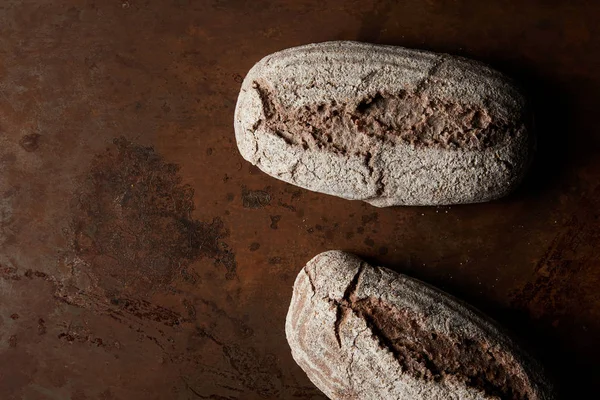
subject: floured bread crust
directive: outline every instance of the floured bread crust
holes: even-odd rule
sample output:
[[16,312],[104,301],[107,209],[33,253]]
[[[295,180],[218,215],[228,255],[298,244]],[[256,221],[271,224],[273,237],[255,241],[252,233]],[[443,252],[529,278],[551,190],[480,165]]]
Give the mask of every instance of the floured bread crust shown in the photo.
[[242,156],[268,174],[301,187],[350,199],[363,200],[377,206],[410,205],[438,205],[488,201],[508,194],[522,179],[531,161],[534,145],[526,102],[520,92],[506,77],[482,64],[461,58],[398,47],[372,45],[353,42],[328,42],[289,49],[267,56],[252,68],[243,82],[235,113],[235,127],[237,143]]

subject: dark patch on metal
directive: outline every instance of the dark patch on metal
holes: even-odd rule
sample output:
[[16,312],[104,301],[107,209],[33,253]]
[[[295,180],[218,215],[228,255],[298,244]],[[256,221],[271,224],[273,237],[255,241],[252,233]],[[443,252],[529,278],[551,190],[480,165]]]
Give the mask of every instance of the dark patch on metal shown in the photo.
[[13,320],[15,320],[19,319],[19,314],[15,313],[14,312],[11,316],[10,314],[10,318]]
[[33,152],[39,148],[39,143],[41,135],[39,134],[33,133],[35,134],[29,134],[24,136],[20,139],[19,144],[25,151],[29,152]]
[[302,197],[303,191],[304,190],[292,187],[285,187],[284,192],[290,195],[290,201],[293,202],[297,201]]
[[260,243],[256,242],[254,242],[249,246],[249,250],[251,251],[255,251],[259,249],[260,247]]
[[188,318],[191,320],[195,320],[197,315],[195,307],[192,302],[184,298],[182,302],[188,314]]
[[361,217],[363,225],[365,225],[372,222],[377,222],[379,217],[378,213],[375,212],[370,214],[364,215]]
[[118,309],[119,310],[135,316],[144,320],[157,322],[169,326],[173,326],[180,325],[184,320],[180,314],[166,308],[154,305],[144,300],[127,298],[123,299],[118,299],[116,304]]
[[170,327],[179,326],[190,321],[177,312],[161,306],[153,304],[146,300],[129,297],[113,297],[107,298],[107,293],[97,293],[91,288],[86,291],[61,282],[55,281],[55,297],[59,300],[64,302],[72,306],[91,310],[100,315],[106,315],[115,320],[129,326],[140,323],[140,321],[147,323],[151,321]]
[[234,73],[236,74],[232,74],[232,76],[235,82],[241,84],[243,81],[243,76],[238,73]]
[[225,267],[227,279],[232,279],[236,272],[235,256],[222,240],[228,233],[222,221],[218,217],[209,222],[203,222],[192,218],[194,207],[192,186],[182,183],[178,165],[166,162],[150,147],[138,146],[122,138],[114,140],[114,145],[95,158],[83,184],[76,195],[71,226],[73,235],[70,258],[78,260],[78,266],[92,274],[100,287],[118,293],[139,296],[167,286],[189,266],[202,257],[212,258],[216,266]]
[[249,190],[245,187],[242,187],[242,203],[244,208],[256,209],[265,207],[270,204],[271,200],[271,196],[267,191],[259,190]]
[[383,246],[382,245],[379,249],[379,253],[380,255],[384,255],[388,254],[388,250],[389,251],[387,247]]
[[15,267],[1,266],[0,264],[0,277],[7,280],[14,280],[18,281],[22,278],[18,275],[17,270]]
[[11,335],[8,340],[9,346],[9,347],[13,348],[17,346],[17,336],[15,335]]
[[267,261],[272,265],[277,265],[282,263],[283,259],[282,257],[272,257]]
[[364,240],[364,244],[370,247],[373,247],[375,243],[373,239],[369,237],[368,237]]
[[46,334],[47,330],[46,326],[45,325],[45,321],[43,318],[39,318],[38,321],[38,328],[37,326],[38,335],[42,335]]
[[278,201],[278,205],[289,210],[290,211],[295,212],[296,210],[296,208],[292,205],[285,203],[281,201]]
[[185,282],[189,284],[196,284],[198,280],[198,277],[197,273],[187,268],[183,268],[181,271],[181,275],[184,281]]
[[71,322],[67,324],[65,323],[62,324],[64,331],[58,334],[57,337],[59,340],[63,340],[70,343],[86,344],[90,346],[97,347],[107,347],[102,338],[95,336],[89,328],[82,324],[75,324]]
[[278,229],[278,224],[281,219],[281,215],[273,215],[275,216],[270,216],[271,222],[270,226],[272,230],[273,229]]
[[223,353],[234,370],[238,372],[238,376],[242,384],[249,389],[258,393],[260,397],[267,398],[279,398],[281,389],[276,383],[282,379],[283,372],[277,364],[275,356],[269,354],[265,355],[253,348],[242,348],[236,345],[229,346],[225,345],[223,348]]

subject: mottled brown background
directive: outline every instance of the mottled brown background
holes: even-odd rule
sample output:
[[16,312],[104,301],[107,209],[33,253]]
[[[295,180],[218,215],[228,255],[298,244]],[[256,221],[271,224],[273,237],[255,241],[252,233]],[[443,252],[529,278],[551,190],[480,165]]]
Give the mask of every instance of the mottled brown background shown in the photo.
[[[476,305],[508,327],[538,355],[569,399],[600,390],[600,269],[599,252],[600,178],[598,110],[600,106],[600,3],[596,1],[364,1],[225,1],[160,0],[94,1],[3,0],[0,4],[0,398],[12,399],[323,399],[291,358],[282,328],[294,278],[303,264],[317,253],[334,247],[355,252],[368,259],[430,282]],[[270,178],[244,161],[237,152],[232,125],[237,92],[245,72],[265,54],[291,46],[334,39],[351,39],[449,52],[485,61],[517,78],[529,91],[537,112],[539,154],[533,173],[517,194],[498,202],[457,207],[380,209],[302,190]]]

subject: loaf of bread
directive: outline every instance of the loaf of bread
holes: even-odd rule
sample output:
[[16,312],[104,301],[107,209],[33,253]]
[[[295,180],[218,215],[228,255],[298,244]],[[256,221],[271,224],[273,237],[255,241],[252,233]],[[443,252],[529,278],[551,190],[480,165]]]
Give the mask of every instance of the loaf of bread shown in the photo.
[[492,322],[475,310],[447,294],[421,282],[383,268],[373,267],[353,255],[339,251],[329,251],[316,256],[302,269],[295,281],[291,303],[286,320],[286,333],[293,357],[314,384],[331,399],[391,400],[450,399],[511,399],[546,400],[554,398],[553,392],[536,363],[530,358]]
[[462,58],[422,51],[352,42],[327,42],[288,49],[265,57],[250,70],[243,82],[235,112],[235,130],[238,147],[243,157],[269,175],[304,188],[345,198],[363,200],[377,206],[412,205],[436,205],[481,202],[507,195],[521,181],[531,160],[534,142],[530,130],[531,119],[523,96],[508,78],[484,65]]

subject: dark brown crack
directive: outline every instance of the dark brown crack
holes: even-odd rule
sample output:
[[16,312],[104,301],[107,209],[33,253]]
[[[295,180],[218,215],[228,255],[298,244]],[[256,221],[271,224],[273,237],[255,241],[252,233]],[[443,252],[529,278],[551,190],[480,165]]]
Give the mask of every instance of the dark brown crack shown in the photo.
[[380,170],[379,175],[375,184],[376,186],[376,196],[379,197],[384,193],[385,193],[385,184],[383,181],[383,180],[385,176]]
[[486,108],[454,101],[431,98],[424,94],[402,90],[392,93],[381,91],[347,103],[339,103],[334,100],[293,109],[284,107],[267,85],[254,82],[254,88],[258,92],[264,110],[266,127],[290,144],[315,149],[327,149],[337,153],[362,153],[371,149],[382,143],[402,143],[425,147],[451,149],[480,150],[495,146],[519,130],[519,126],[497,119],[493,119]]
[[345,290],[342,299],[344,301],[350,301],[353,296],[354,296],[361,276],[364,270],[364,264],[361,264],[358,269],[354,276]]
[[341,301],[334,301],[336,308],[336,319],[334,325],[334,333],[337,341],[340,348],[342,347],[341,338],[339,333],[340,327],[347,314],[350,310],[348,307],[348,303],[352,297],[354,297],[359,280],[363,272],[364,268],[364,264],[361,264],[354,276],[346,288],[342,297]]
[[334,323],[334,334],[339,347],[341,348],[342,346],[340,334],[339,335],[340,326],[344,318],[345,312],[346,311],[342,306],[341,304],[337,303],[336,306],[336,319]]
[[316,287],[314,283],[313,278],[307,269],[305,267],[304,272],[305,272],[312,290],[312,294],[311,298],[315,296],[317,292]]
[[373,156],[371,152],[370,151],[366,151],[364,159],[366,168],[368,169],[370,175],[372,175],[374,173],[374,169],[372,165]]
[[489,396],[496,396],[502,399],[524,400],[533,398],[532,391],[519,365],[504,354],[483,341],[475,339],[461,338],[432,331],[427,326],[424,318],[407,309],[400,309],[378,298],[359,299],[352,295],[342,304],[343,312],[352,312],[365,320],[372,332],[385,347],[391,351],[405,372],[420,380],[440,382],[448,378],[454,378],[468,386],[482,391]]
[[254,82],[253,87],[257,92],[261,101],[264,115],[268,119],[272,118],[275,112],[271,98],[272,97],[271,93],[267,91],[267,89],[263,87],[256,82]]

